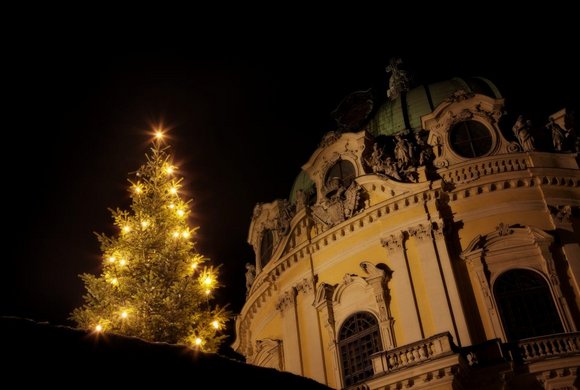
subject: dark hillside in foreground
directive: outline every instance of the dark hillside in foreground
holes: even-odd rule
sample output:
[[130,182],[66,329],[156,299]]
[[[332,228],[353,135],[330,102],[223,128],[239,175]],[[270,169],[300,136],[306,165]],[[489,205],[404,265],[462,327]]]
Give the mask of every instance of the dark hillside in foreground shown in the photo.
[[140,385],[180,386],[186,388],[207,388],[215,389],[228,388],[271,389],[276,388],[329,389],[314,381],[291,374],[241,363],[217,355],[196,352],[186,347],[157,343],[149,343],[139,339],[108,334],[99,336],[67,327],[50,325],[17,318],[0,317],[0,356],[2,363],[0,367],[0,384],[15,383],[19,388],[32,384],[45,386],[54,385],[60,388],[81,387],[101,385],[113,388],[124,386],[131,388]]

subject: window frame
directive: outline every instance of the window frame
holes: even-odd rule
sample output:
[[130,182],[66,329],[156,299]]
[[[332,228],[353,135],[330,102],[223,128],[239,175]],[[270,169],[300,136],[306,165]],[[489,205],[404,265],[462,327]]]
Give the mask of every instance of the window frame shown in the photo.
[[[369,356],[382,350],[382,343],[378,319],[371,312],[365,311],[360,311],[351,315],[343,322],[338,333],[338,341],[337,346],[342,378],[344,387],[348,387],[362,382],[373,375],[372,361]],[[360,344],[361,340],[367,338],[366,344],[372,348],[365,350],[360,350],[365,346]],[[345,335],[346,326],[355,328],[353,333]],[[361,327],[362,321],[372,322],[368,327]]]

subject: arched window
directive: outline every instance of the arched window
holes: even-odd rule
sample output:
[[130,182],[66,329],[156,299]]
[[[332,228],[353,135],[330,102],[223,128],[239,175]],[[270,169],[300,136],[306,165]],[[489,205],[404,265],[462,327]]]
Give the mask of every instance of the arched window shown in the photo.
[[328,185],[330,181],[334,178],[339,178],[342,185],[346,188],[351,184],[355,177],[356,173],[354,165],[350,162],[346,160],[339,160],[327,171],[325,179],[325,184]]
[[370,357],[373,354],[382,350],[379,329],[377,320],[372,314],[365,312],[358,312],[347,319],[342,326],[339,335],[339,347],[343,378],[345,387],[358,383],[373,375],[372,363]]
[[563,332],[562,324],[554,303],[550,289],[544,278],[534,271],[521,269],[515,269],[506,272],[499,276],[494,285],[494,294],[508,340],[515,340]]
[[486,126],[477,121],[468,120],[457,123],[450,129],[450,139],[452,148],[459,156],[470,158],[479,157],[489,152],[492,146],[492,137],[490,132]]
[[260,264],[262,268],[269,262],[272,256],[273,248],[273,233],[269,228],[263,231],[262,239],[260,245]]

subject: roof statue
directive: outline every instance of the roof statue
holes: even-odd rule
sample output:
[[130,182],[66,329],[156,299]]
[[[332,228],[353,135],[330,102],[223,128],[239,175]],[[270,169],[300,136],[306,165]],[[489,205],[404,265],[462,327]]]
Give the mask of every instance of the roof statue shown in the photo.
[[385,69],[386,72],[391,74],[389,81],[389,88],[387,91],[387,96],[390,100],[394,100],[399,97],[401,93],[409,90],[410,81],[406,71],[398,68],[404,62],[399,58],[392,58],[389,65]]

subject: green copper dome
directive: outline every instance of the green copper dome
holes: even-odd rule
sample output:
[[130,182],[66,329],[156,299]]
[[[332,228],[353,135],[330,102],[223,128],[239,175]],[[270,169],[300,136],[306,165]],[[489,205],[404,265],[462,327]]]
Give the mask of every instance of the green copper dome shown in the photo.
[[438,105],[455,92],[459,90],[464,90],[467,92],[477,93],[495,98],[501,98],[501,94],[495,85],[490,81],[484,78],[479,77],[467,78],[469,79],[456,78],[427,85],[422,85],[408,91],[396,99],[383,104],[377,111],[366,127],[369,132],[375,136],[384,135],[392,135],[397,133],[406,129],[421,129],[421,116],[425,115],[433,111]]

